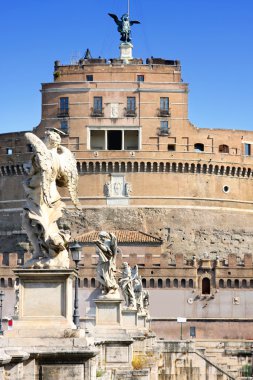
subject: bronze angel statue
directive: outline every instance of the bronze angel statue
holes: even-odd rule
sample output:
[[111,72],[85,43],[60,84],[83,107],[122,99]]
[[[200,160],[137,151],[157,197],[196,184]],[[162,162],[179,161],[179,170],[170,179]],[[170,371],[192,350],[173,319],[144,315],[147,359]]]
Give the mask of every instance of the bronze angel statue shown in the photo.
[[45,143],[33,133],[26,133],[25,136],[29,144],[31,144],[34,154],[31,161],[31,165],[27,178],[24,183],[24,187],[26,195],[26,204],[23,214],[23,225],[33,246],[33,255],[32,259],[25,263],[24,267],[29,268],[69,268],[68,246],[68,242],[70,238],[70,231],[64,231],[59,229],[58,222],[62,215],[62,211],[65,207],[57,188],[58,187],[67,187],[69,191],[71,200],[78,209],[80,206],[77,195],[78,176],[75,159],[70,150],[61,145],[61,136],[62,132],[56,129],[46,130]]
[[128,14],[124,14],[119,21],[118,17],[114,14],[109,13],[108,15],[113,18],[118,27],[118,31],[121,35],[121,36],[120,40],[125,43],[130,43],[131,41],[131,26],[135,24],[140,24],[140,22],[135,20],[131,21],[129,20],[129,16]]

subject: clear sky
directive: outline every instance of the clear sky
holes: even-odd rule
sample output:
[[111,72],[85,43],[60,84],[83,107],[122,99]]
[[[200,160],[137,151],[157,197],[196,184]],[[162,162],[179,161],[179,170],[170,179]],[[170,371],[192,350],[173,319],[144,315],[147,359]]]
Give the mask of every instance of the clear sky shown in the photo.
[[[130,0],[130,14],[132,19],[140,20],[142,25],[134,25],[132,31],[135,57],[147,58],[151,56],[169,59],[180,59],[182,66],[183,79],[190,84],[189,103],[189,118],[199,128],[224,128],[253,130],[253,0]],[[14,0],[1,2],[0,25],[0,46],[1,50],[0,69],[1,88],[0,95],[0,132],[30,130],[40,122],[41,102],[40,83],[52,81],[54,60],[60,60],[64,65],[83,56],[86,48],[90,48],[93,57],[101,56],[107,58],[119,57],[119,37],[114,22],[106,13],[114,13],[120,16],[127,11],[127,0]]]

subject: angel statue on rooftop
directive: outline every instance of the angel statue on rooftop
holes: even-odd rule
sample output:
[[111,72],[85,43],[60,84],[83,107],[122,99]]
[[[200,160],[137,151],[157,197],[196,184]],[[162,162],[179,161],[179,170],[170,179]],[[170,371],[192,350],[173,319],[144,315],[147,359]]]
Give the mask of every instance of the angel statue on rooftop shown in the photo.
[[122,41],[124,43],[131,43],[131,26],[135,24],[140,24],[140,22],[138,21],[132,20],[134,21],[130,21],[129,16],[128,14],[123,14],[120,20],[119,19],[115,14],[108,13],[109,16],[113,18],[118,27],[118,29],[117,29],[121,36],[120,41]]
[[94,241],[98,248],[97,252],[98,256],[97,273],[97,279],[102,289],[102,297],[120,297],[118,289],[119,287],[116,280],[115,276],[116,272],[116,264],[117,244],[117,240],[116,236],[112,233],[108,233],[105,231],[100,231],[98,240]]
[[61,145],[61,135],[65,134],[59,130],[53,128],[45,131],[45,138],[44,142],[33,133],[26,133],[25,136],[28,142],[32,147],[34,153],[28,173],[28,177],[24,182],[24,187],[26,195],[26,203],[23,214],[23,225],[32,244],[33,248],[33,257],[24,264],[24,268],[58,268],[65,269],[69,268],[68,242],[70,238],[70,230],[60,230],[58,224],[65,206],[58,191],[57,187],[67,187],[69,191],[71,200],[77,208],[81,208],[77,196],[78,176],[75,159],[70,150]]

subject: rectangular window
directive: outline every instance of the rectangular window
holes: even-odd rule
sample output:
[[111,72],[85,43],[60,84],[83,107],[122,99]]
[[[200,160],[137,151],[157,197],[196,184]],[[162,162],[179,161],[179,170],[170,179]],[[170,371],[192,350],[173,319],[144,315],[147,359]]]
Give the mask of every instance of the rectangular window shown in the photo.
[[86,81],[92,82],[93,80],[93,75],[86,75]]
[[144,82],[144,75],[137,75],[137,81],[140,82]]
[[127,97],[127,101],[126,116],[136,116],[136,98],[134,97]]
[[168,135],[169,131],[168,126],[168,121],[160,121],[160,134]]
[[245,155],[247,156],[250,156],[251,154],[251,144],[245,143],[244,146],[245,150],[244,148],[245,151]]
[[165,111],[169,111],[169,98],[167,97],[161,97],[160,100],[160,110]]
[[127,110],[134,111],[135,111],[136,107],[136,98],[134,97],[127,97]]
[[61,131],[67,134],[68,132],[68,121],[66,120],[62,120],[60,123],[60,127]]
[[93,150],[139,150],[139,130],[90,130],[90,149]]
[[6,154],[8,155],[12,155],[13,153],[13,149],[11,148],[6,148]]
[[176,150],[175,145],[176,144],[168,144],[167,149],[168,147],[168,151],[175,151]]
[[60,100],[60,105],[58,115],[58,117],[65,117],[69,116],[69,98],[67,97],[61,97]]
[[91,130],[90,135],[90,149],[93,150],[104,150],[105,148],[105,132],[103,129],[102,131],[98,130]]
[[69,108],[69,98],[67,97],[61,97],[60,100],[60,110],[68,110]]
[[94,97],[93,102],[93,110],[92,115],[95,116],[103,116],[102,97],[98,96],[96,97]]

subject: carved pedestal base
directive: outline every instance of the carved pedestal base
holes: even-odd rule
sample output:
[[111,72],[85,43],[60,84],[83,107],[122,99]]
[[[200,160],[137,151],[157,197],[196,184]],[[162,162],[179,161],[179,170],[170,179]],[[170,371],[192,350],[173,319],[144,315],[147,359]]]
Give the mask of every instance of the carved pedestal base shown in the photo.
[[132,53],[133,45],[131,43],[127,42],[126,43],[122,42],[120,45],[120,59],[127,60],[125,61],[132,60],[133,58]]
[[57,336],[64,334],[64,330],[69,329],[76,329],[72,321],[73,310],[72,307],[73,279],[76,275],[75,271],[71,270],[29,269],[14,270],[15,275],[19,278],[19,286],[16,292],[17,304],[15,308],[16,312],[12,334],[16,334],[24,336],[32,335],[33,336]]

